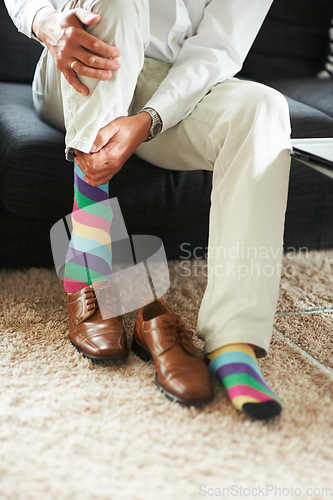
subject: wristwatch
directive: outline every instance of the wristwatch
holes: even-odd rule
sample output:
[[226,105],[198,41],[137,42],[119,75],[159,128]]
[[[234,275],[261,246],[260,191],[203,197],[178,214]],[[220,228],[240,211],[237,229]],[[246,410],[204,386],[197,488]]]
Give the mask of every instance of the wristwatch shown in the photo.
[[160,117],[156,111],[153,108],[149,107],[145,107],[138,112],[145,112],[149,114],[152,120],[152,122],[151,126],[149,130],[149,135],[145,142],[147,142],[153,139],[161,132],[162,128],[162,121]]

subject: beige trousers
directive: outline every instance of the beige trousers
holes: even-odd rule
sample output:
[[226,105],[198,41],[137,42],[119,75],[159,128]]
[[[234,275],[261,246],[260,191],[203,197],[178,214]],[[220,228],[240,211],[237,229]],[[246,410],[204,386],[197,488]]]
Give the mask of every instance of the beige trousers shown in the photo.
[[[287,197],[290,160],[290,124],[288,107],[285,98],[275,90],[257,83],[232,79],[216,85],[181,123],[163,132],[151,142],[142,144],[136,152],[138,156],[162,168],[177,170],[211,170],[213,174],[209,228],[207,286],[198,316],[197,334],[204,339],[207,353],[229,343],[242,342],[255,344],[258,355],[264,355],[269,349],[279,287],[285,213]],[[118,82],[117,78],[104,82],[86,79],[84,83],[93,91],[91,97],[85,98],[72,90],[54,66],[52,59],[46,52],[37,68],[33,89],[36,110],[44,120],[58,127],[66,128],[66,151],[73,147],[88,152],[99,129],[120,114],[133,114],[147,102],[169,70],[169,64],[149,59],[143,60],[143,49],[147,40],[147,19],[137,7],[140,2],[126,2],[128,11],[119,13],[136,26],[136,39],[127,42],[133,44],[130,59],[126,60],[126,52],[122,48],[123,59]],[[112,22],[115,15],[115,6],[122,5],[122,0],[88,2],[83,0],[74,4],[102,13],[103,18],[111,21],[89,30],[109,43],[125,35],[117,30],[123,23]],[[124,79],[121,74],[125,64],[131,69]],[[129,65],[136,52],[139,56],[133,68]],[[130,87],[124,98],[124,81]],[[129,5],[136,11],[129,15]]]

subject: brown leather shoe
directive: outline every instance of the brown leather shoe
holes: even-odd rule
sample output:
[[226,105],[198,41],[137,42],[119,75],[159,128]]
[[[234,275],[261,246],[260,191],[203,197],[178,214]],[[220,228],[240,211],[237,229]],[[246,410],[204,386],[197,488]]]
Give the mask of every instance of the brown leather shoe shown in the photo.
[[[126,334],[123,325],[122,320],[117,313],[120,309],[120,298],[118,289],[115,283],[105,280],[101,280],[85,288],[74,294],[67,294],[67,301],[69,317],[70,334],[70,338],[75,347],[86,357],[96,360],[111,360],[122,359],[126,357],[128,353]],[[100,308],[102,304],[110,310],[110,315],[114,315],[114,317],[104,320],[101,313]]]
[[156,370],[155,383],[168,397],[184,404],[195,405],[207,403],[212,400],[212,381],[211,376],[203,360],[196,353],[192,340],[192,334],[187,327],[184,321],[176,314],[161,300],[157,300],[139,309],[132,342],[132,349],[143,361],[149,361],[152,357]]

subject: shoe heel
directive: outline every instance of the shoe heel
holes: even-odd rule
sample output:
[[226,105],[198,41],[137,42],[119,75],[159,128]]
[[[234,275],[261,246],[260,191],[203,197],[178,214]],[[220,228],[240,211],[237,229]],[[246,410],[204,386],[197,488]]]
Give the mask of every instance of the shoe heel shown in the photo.
[[135,335],[133,335],[132,341],[132,345],[131,345],[133,352],[145,362],[147,362],[151,360],[151,355],[147,349],[136,339]]

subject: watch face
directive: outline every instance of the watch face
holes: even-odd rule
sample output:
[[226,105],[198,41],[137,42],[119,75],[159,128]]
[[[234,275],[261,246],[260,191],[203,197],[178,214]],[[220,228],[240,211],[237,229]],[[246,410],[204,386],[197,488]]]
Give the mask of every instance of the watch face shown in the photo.
[[161,128],[161,124],[162,123],[158,122],[154,125],[153,129],[152,134],[154,137],[160,132],[162,127]]

